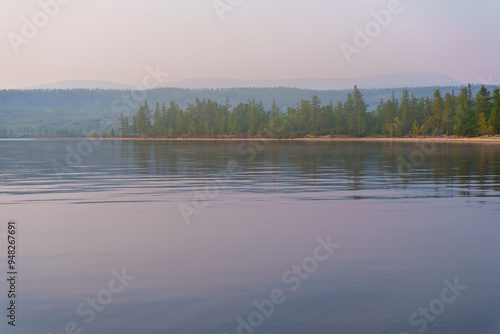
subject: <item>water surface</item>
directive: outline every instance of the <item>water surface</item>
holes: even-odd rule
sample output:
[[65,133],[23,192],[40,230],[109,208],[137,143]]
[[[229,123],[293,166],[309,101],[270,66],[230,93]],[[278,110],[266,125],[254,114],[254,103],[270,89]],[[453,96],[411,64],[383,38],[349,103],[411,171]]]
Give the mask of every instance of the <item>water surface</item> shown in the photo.
[[[258,333],[414,333],[425,328],[424,333],[500,333],[500,245],[499,241],[500,185],[500,146],[485,144],[436,144],[341,142],[179,142],[115,141],[0,141],[0,232],[5,233],[8,219],[18,221],[19,263],[18,326],[11,330],[4,319],[0,324],[1,332],[60,334],[68,322],[75,322],[83,333],[237,333],[238,317],[246,320],[258,308],[252,303],[270,299],[271,291],[281,290],[285,300],[252,331]],[[136,276],[92,318],[77,314],[77,308],[89,298],[103,297],[115,270]],[[341,246],[306,275],[285,274],[314,255],[319,239],[329,238]],[[450,303],[440,303],[442,290],[455,280],[467,287]],[[428,320],[420,314],[409,323],[411,313],[442,304],[446,307]],[[285,278],[300,277],[298,288]],[[6,263],[5,239],[1,256]]]

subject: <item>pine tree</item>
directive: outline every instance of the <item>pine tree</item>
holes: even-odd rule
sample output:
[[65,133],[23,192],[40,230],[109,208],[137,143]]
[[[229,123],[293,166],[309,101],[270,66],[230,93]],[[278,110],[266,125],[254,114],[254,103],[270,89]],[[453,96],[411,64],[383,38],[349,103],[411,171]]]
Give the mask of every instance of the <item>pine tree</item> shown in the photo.
[[495,89],[493,92],[493,96],[492,98],[493,102],[493,106],[492,108],[490,117],[488,121],[488,130],[491,135],[493,135],[500,134],[500,89]]
[[410,136],[415,137],[417,137],[418,136],[420,131],[419,132],[420,127],[419,127],[417,122],[416,119],[413,123],[413,124],[412,128],[410,132]]
[[442,126],[444,110],[444,104],[441,93],[439,89],[437,89],[434,94],[434,98],[432,101],[431,112],[432,122],[434,125],[435,129],[435,133],[436,135],[440,135],[442,131]]
[[449,136],[452,132],[453,120],[455,115],[456,109],[456,105],[454,93],[453,91],[452,94],[447,93],[445,96],[444,107],[443,119],[442,121],[444,133]]
[[410,98],[409,93],[407,89],[403,89],[401,104],[401,115],[402,129],[402,133],[406,134],[409,131],[411,126],[413,122],[413,116],[411,112]]
[[364,99],[362,94],[356,86],[354,86],[354,94],[353,92],[354,104],[355,119],[356,127],[356,136],[363,136],[366,132],[366,112],[368,105],[365,104]]
[[338,135],[342,135],[344,134],[343,129],[345,129],[345,120],[342,103],[339,100],[333,111],[335,122],[335,134]]
[[153,134],[156,135],[160,135],[161,133],[161,116],[159,104],[160,103],[156,102],[155,110],[153,116],[153,123],[154,121],[153,130]]
[[270,115],[270,119],[269,128],[275,130],[275,129],[279,129],[281,127],[280,120],[280,113],[278,107],[277,109],[275,98],[273,98],[272,106],[271,108]]
[[248,135],[252,136],[256,135],[257,131],[257,112],[256,107],[255,100],[251,100],[253,101],[249,101],[248,108],[247,120],[248,128]]
[[120,127],[119,131],[120,133],[120,137],[125,137],[125,130],[126,132],[125,125],[125,118],[122,113],[120,116]]
[[160,130],[160,134],[163,136],[167,136],[168,134],[168,118],[165,102],[162,102],[162,105],[160,111],[160,127],[159,125]]
[[471,91],[470,86],[461,89],[461,94],[457,97],[456,108],[457,108],[453,122],[453,134],[459,136],[468,136],[473,134],[476,130],[476,128],[472,110],[473,104],[472,106]]
[[475,113],[477,122],[477,131],[480,135],[484,135],[488,134],[488,120],[490,116],[491,110],[491,99],[490,92],[482,85],[479,91],[477,92],[476,97]]
[[492,109],[490,117],[488,121],[488,134],[490,135],[494,135],[499,134],[499,128],[500,114],[500,110],[499,108],[496,104]]
[[421,127],[420,131],[425,137],[430,132],[431,128],[431,121],[432,105],[431,100],[427,97],[426,97],[423,108],[424,108],[423,115],[423,123]]
[[394,120],[396,116],[396,110],[394,102],[396,100],[392,99],[394,100],[388,100],[384,105],[383,103],[382,116],[382,125],[383,133],[389,137],[393,137],[395,128],[394,127]]
[[149,107],[147,103],[147,101],[145,101],[145,105],[144,108],[146,117],[145,122],[146,120],[146,130],[145,128],[146,134],[147,136],[151,136],[153,132],[153,129],[151,121],[152,116],[151,113],[151,109],[149,109]]
[[356,115],[354,107],[354,103],[353,94],[349,93],[345,102],[343,106],[343,110],[346,117],[347,127],[346,131],[345,131],[347,135],[351,135],[351,136],[357,133],[357,128]]
[[319,131],[319,124],[318,124],[320,116],[319,117],[320,110],[320,106],[321,102],[318,96],[314,95],[312,98],[311,103],[312,124],[312,131],[316,133]]
[[478,133],[482,136],[487,135],[488,133],[488,123],[485,114],[486,113],[480,112],[477,117]]

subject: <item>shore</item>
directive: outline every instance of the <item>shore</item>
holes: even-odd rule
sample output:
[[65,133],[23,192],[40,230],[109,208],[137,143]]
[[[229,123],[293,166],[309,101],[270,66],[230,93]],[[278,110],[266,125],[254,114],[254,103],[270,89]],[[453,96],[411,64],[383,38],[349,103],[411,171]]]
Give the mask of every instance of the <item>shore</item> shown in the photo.
[[363,138],[341,137],[323,137],[287,138],[283,139],[269,138],[235,138],[231,137],[219,138],[54,138],[35,138],[38,140],[105,140],[112,141],[116,140],[123,141],[300,141],[311,142],[315,141],[322,142],[428,142],[451,143],[485,143],[500,144],[500,135],[495,136],[469,137],[442,136],[440,137],[406,137],[402,138],[380,137],[367,137]]

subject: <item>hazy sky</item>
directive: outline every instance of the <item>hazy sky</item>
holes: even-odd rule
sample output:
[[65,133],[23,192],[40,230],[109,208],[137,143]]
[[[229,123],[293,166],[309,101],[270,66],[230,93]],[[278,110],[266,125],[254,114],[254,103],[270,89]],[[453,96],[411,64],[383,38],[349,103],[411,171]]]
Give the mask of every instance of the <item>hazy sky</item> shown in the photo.
[[[500,40],[498,36],[500,4],[499,0],[401,0],[397,11],[385,26],[369,24],[372,36],[368,46],[359,44],[349,64],[339,46],[343,42],[354,46],[355,27],[363,29],[373,19],[371,11],[387,10],[393,0],[218,0],[219,4],[233,7],[219,15],[212,0],[57,0],[40,0],[0,0],[0,89],[16,88],[65,80],[99,80],[138,84],[147,73],[144,68],[159,64],[162,70],[170,73],[167,81],[188,78],[218,77],[244,79],[280,79],[310,77],[333,78],[352,78],[388,73],[419,72],[439,72],[465,82],[481,82],[480,77],[500,82]],[[54,10],[52,17],[43,12],[42,3],[50,4],[48,11]],[[38,32],[28,29],[35,17],[39,25]]]

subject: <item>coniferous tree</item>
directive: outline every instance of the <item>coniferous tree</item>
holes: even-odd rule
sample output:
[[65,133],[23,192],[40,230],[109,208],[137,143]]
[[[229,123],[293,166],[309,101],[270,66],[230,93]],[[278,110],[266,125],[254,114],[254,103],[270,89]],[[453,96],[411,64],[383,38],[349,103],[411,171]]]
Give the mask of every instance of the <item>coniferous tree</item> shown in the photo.
[[497,89],[493,90],[493,96],[492,98],[493,102],[493,106],[491,112],[491,114],[488,121],[488,130],[489,134],[493,135],[500,134],[500,89]]
[[312,124],[312,131],[317,134],[319,130],[320,108],[321,101],[320,100],[318,96],[314,95],[312,98],[311,103]]
[[444,133],[447,135],[451,135],[453,126],[453,120],[455,115],[456,107],[456,103],[454,93],[453,91],[452,94],[447,93],[445,96],[444,104],[443,117],[442,121]]
[[339,100],[333,111],[335,123],[335,132],[333,132],[337,135],[343,135],[345,134],[344,130],[346,127],[346,121],[344,116],[343,107],[342,103]]
[[409,93],[407,89],[403,89],[403,92],[401,102],[401,108],[400,106],[401,111],[402,133],[406,133],[411,129],[413,122],[413,114],[411,111],[411,104],[410,97]]
[[358,86],[354,86],[354,94],[353,92],[354,104],[355,119],[356,127],[356,132],[355,132],[357,136],[363,136],[366,132],[366,112],[368,105],[365,104],[363,97],[363,95],[357,87]]
[[160,135],[161,131],[161,116],[159,102],[156,102],[155,109],[153,116],[153,123],[154,121],[153,128],[153,135]]
[[436,135],[440,135],[442,132],[442,125],[444,110],[444,101],[443,101],[441,93],[439,89],[437,89],[434,94],[433,96],[434,98],[431,105],[431,120],[433,127],[435,136]]
[[477,124],[477,131],[480,135],[484,136],[484,135],[488,134],[488,120],[490,116],[491,110],[491,96],[489,91],[483,85],[477,93],[476,95],[475,112]]

